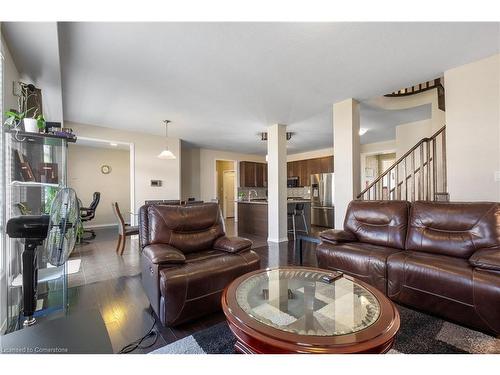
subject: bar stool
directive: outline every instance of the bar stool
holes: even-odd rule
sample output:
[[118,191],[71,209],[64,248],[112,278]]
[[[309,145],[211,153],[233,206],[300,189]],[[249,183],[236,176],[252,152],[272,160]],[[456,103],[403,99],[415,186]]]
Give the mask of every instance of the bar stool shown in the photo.
[[[297,203],[294,208],[293,212],[288,212],[288,218],[293,220],[292,221],[292,229],[287,232],[292,232],[294,236],[294,239],[296,239],[296,232],[298,231],[302,231],[306,233],[308,233],[308,229],[305,217],[304,204],[302,203]],[[296,218],[297,216],[301,216],[304,224],[304,229],[301,229],[297,230],[296,227]]]

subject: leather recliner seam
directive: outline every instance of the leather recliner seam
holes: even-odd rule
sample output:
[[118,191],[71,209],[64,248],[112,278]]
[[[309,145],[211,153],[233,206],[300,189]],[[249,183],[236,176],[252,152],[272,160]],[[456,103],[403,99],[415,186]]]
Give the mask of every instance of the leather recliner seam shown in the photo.
[[491,326],[488,321],[484,319],[482,315],[478,312],[477,307],[477,305],[475,299],[475,286],[474,275],[476,271],[476,269],[473,269],[472,276],[472,291],[473,303],[473,307],[474,311],[479,318],[480,318],[482,322],[494,332],[496,332],[496,330],[492,327]]
[[471,307],[475,307],[474,306],[468,303],[451,298],[434,293],[414,287],[405,284],[404,283],[403,287],[417,291],[424,293],[441,298],[454,302]]

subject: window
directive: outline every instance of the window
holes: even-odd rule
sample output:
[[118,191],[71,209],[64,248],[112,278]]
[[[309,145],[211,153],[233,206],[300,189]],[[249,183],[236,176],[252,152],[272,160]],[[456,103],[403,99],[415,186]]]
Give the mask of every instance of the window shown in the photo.
[[[3,80],[4,63],[3,50],[3,45],[0,41],[0,109],[1,114],[0,118],[2,122],[0,134],[0,202],[3,202],[0,206],[0,284],[4,275],[5,255],[5,192],[4,183],[5,179],[4,156],[4,135],[3,128],[4,112],[3,105],[4,99],[3,95],[4,91]],[[1,300],[0,305],[1,307]]]
[[6,201],[5,190],[4,145],[4,133],[3,129],[4,111],[3,107],[4,97],[4,81],[3,77],[4,67],[3,46],[0,40],[0,121],[2,121],[2,125],[0,125],[0,206],[0,335],[5,332],[7,324],[7,308],[8,304],[7,289],[7,282],[5,266],[6,264],[6,240],[5,227]]

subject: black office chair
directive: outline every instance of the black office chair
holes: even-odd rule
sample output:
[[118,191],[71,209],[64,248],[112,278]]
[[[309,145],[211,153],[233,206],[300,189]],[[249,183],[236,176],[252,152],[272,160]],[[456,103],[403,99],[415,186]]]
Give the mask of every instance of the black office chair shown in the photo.
[[[100,200],[100,192],[94,192],[92,201],[89,207],[80,207],[80,217],[82,222],[87,222],[92,220],[95,216],[95,212]],[[81,238],[81,242],[88,243],[89,240],[93,240],[96,236],[95,231],[91,229],[85,229]],[[89,233],[91,237],[84,237],[84,233]]]

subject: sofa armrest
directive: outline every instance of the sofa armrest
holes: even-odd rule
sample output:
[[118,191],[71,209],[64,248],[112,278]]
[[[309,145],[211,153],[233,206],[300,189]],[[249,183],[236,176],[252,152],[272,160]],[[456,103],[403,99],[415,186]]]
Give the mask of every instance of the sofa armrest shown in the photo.
[[348,231],[342,230],[331,229],[321,232],[319,235],[321,239],[327,242],[333,243],[350,242],[356,242],[357,240],[356,236],[352,233]]
[[500,271],[500,247],[493,247],[491,248],[486,248],[478,250],[469,258],[469,263],[473,266],[479,268]]
[[230,237],[222,236],[215,241],[213,248],[217,250],[224,251],[230,253],[238,253],[245,250],[249,250],[253,244],[251,240],[245,238],[239,237]]
[[144,247],[143,250],[143,254],[154,264],[180,264],[185,263],[186,259],[183,253],[179,250],[173,247],[166,244],[152,244]]

